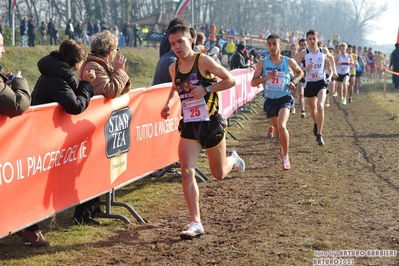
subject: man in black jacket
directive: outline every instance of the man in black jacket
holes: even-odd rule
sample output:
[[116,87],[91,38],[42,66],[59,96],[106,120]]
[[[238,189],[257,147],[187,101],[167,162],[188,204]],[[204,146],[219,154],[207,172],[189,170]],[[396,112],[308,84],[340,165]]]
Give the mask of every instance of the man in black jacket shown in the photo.
[[236,52],[232,55],[230,63],[230,70],[232,70],[242,68],[247,68],[252,67],[246,63],[246,60],[244,54],[245,47],[244,44],[241,43],[237,45],[237,47]]
[[35,47],[35,39],[36,31],[35,20],[34,16],[31,16],[31,18],[28,23],[28,31],[29,43],[29,47]]
[[[390,62],[390,69],[391,69],[395,72],[399,72],[399,43],[396,43],[395,46],[396,49],[392,52]],[[392,75],[392,77],[393,83],[396,89],[399,89],[399,76],[397,75]]]

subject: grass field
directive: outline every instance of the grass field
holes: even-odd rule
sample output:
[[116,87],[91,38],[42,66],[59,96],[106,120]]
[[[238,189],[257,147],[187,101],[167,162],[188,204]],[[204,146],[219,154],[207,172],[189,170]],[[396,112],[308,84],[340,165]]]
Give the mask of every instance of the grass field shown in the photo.
[[[16,47],[6,47],[6,53],[3,57],[0,63],[3,67],[4,73],[21,71],[22,74],[28,81],[29,86],[32,90],[40,74],[37,67],[37,63],[39,59],[47,55],[52,51],[58,49],[54,46],[44,46],[38,45],[34,48],[26,47],[28,48]],[[151,85],[156,64],[159,58],[159,54],[158,50],[149,48],[123,48],[119,51],[127,57],[127,64],[129,65],[129,69],[128,73],[131,78],[132,88],[147,87]],[[90,47],[88,47],[89,53],[90,51]]]

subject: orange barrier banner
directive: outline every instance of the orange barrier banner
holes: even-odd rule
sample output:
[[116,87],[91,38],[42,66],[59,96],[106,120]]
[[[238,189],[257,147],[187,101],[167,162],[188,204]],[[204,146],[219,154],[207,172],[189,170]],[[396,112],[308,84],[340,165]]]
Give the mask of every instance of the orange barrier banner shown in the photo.
[[[0,165],[0,238],[18,230],[45,219],[59,212],[92,198],[140,179],[154,171],[178,161],[177,150],[179,138],[178,125],[181,117],[180,102],[175,103],[171,108],[171,115],[165,120],[159,115],[169,95],[172,84],[168,83],[149,88],[134,89],[121,97],[111,100],[98,95],[92,98],[88,109],[79,115],[68,115],[63,108],[55,103],[31,107],[22,115],[11,119],[0,114],[0,138],[1,142]],[[233,72],[237,83],[237,87],[221,92],[221,109],[223,116],[227,118],[231,113],[256,95],[259,89],[250,87],[253,70],[241,70]]]
[[171,108],[171,116],[165,121],[159,114],[170,92],[170,83],[160,87],[147,89],[136,89],[117,99],[111,100],[98,96],[92,99],[87,110],[81,114],[75,116],[67,114],[60,105],[52,104],[32,107],[21,116],[10,119],[0,115],[0,135],[1,143],[0,164],[0,206],[1,210],[0,229],[0,237],[34,223],[88,199],[137,180],[151,172],[177,161],[178,131],[178,123],[180,119],[180,103]]

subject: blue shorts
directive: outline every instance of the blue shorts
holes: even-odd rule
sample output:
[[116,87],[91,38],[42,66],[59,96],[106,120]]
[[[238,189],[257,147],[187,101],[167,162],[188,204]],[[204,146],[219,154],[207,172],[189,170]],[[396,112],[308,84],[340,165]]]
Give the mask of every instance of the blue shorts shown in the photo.
[[280,110],[280,109],[285,108],[291,109],[293,107],[294,103],[294,98],[290,95],[288,95],[283,97],[274,99],[272,98],[267,98],[265,99],[263,108],[266,113],[267,117],[267,118],[276,117],[277,117]]

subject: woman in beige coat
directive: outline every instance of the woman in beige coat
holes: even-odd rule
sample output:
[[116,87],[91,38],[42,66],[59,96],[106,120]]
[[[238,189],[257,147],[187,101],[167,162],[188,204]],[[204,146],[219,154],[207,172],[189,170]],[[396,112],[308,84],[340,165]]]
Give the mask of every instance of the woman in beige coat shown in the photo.
[[118,53],[118,42],[117,37],[107,30],[94,34],[91,38],[91,53],[87,58],[87,60],[81,68],[81,74],[86,70],[94,70],[97,78],[93,81],[94,93],[96,95],[103,95],[108,98],[114,98],[129,91],[130,87],[130,80],[127,73],[128,67],[126,64],[126,57],[122,54]]
[[[111,99],[118,97],[120,95],[128,92],[130,88],[130,79],[127,73],[128,67],[126,64],[126,57],[122,54],[118,53],[117,41],[117,37],[107,30],[92,35],[91,40],[91,53],[81,68],[81,74],[94,69],[96,78],[92,83],[95,95],[101,95]],[[99,197],[96,198],[76,206],[74,215],[75,223],[77,224],[90,225],[99,225],[100,223],[94,219],[98,214],[103,212],[101,207],[93,208],[94,204],[100,201]]]

